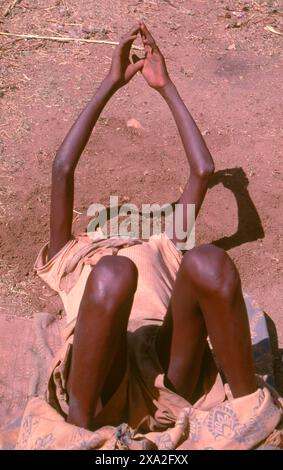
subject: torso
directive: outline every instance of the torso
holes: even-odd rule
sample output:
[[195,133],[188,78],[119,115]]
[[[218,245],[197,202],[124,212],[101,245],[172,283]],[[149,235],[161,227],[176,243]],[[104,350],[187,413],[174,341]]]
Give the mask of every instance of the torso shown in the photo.
[[129,322],[129,329],[136,329],[138,325],[155,324],[161,324],[166,313],[170,301],[171,295],[177,272],[179,268],[182,256],[170,240],[165,235],[160,238],[151,238],[140,245],[135,245],[128,248],[123,248],[117,253],[130,259],[136,264],[138,271],[138,284],[133,303],[132,310]]

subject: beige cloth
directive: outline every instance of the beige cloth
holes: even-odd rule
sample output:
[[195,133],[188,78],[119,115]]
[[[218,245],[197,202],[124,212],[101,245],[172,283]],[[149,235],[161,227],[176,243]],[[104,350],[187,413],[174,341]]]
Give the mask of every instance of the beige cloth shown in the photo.
[[[160,238],[152,238],[147,242],[131,241],[132,247],[124,240],[111,239],[91,242],[86,235],[70,241],[53,259],[46,263],[47,246],[40,252],[35,267],[41,278],[60,295],[65,306],[68,324],[65,343],[55,360],[48,385],[47,400],[34,399],[27,405],[18,443],[18,449],[47,448],[55,449],[94,448],[115,448],[119,447],[172,449],[185,445],[188,449],[211,448],[252,448],[272,432],[282,416],[280,410],[266,387],[247,397],[233,399],[223,384],[218,374],[212,387],[208,388],[203,374],[203,395],[193,407],[184,399],[164,386],[164,375],[155,351],[155,338],[168,306],[173,286],[182,256],[169,239],[163,234]],[[74,326],[86,282],[91,269],[104,254],[124,255],[136,263],[139,272],[138,285],[129,322],[128,341],[128,367],[122,383],[107,404],[97,416],[95,424],[98,429],[95,433],[77,428],[65,422],[64,418],[68,412],[68,398],[66,388],[66,381],[71,359]],[[116,428],[123,420],[128,424]]]
[[92,268],[102,256],[110,254],[127,257],[135,263],[138,269],[138,284],[130,317],[128,330],[133,331],[140,325],[151,324],[161,324],[168,307],[174,282],[182,257],[181,253],[164,233],[157,237],[152,237],[146,242],[134,239],[123,239],[115,238],[104,240],[97,240],[92,242],[85,233],[67,243],[63,249],[50,260],[46,262],[47,257],[48,243],[43,247],[39,254],[35,264],[35,269],[38,275],[53,289],[59,293],[64,305],[68,324],[77,317],[79,306],[84,290],[87,279]]
[[41,395],[45,393],[48,381],[48,369],[55,353],[62,345],[62,333],[64,320],[60,320],[47,312],[37,312],[34,318],[24,318],[2,314],[0,318],[0,359],[1,363],[0,374],[0,450],[13,449],[16,444],[22,416],[28,400],[35,396]]

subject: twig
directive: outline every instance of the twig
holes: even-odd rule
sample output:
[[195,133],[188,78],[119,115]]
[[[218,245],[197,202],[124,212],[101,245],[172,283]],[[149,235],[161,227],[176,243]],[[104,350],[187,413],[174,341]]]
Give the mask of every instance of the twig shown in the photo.
[[[82,26],[83,23],[68,23],[65,22],[61,23],[65,25],[63,26]],[[45,20],[49,23],[53,23],[58,24],[58,20],[50,19]]]
[[5,17],[9,15],[12,10],[21,0],[13,0],[13,2],[9,5],[5,11],[3,16]]
[[[68,37],[68,36],[63,37],[59,36],[45,36],[29,34],[20,34],[5,32],[1,32],[0,30],[0,35],[15,37],[22,39],[27,39],[46,40],[64,42],[73,42],[94,43],[99,44],[118,45],[119,43],[115,41],[102,40],[77,38]],[[143,51],[144,49],[138,46],[133,45],[132,48],[136,50]]]
[[273,33],[279,35],[283,35],[283,33],[279,31],[276,30],[276,29],[269,25],[268,25],[264,27],[265,30]]

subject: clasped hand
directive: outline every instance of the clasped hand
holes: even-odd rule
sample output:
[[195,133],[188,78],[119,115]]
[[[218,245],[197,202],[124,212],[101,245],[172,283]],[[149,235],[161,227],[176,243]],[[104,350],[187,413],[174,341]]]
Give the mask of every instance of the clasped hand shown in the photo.
[[[111,67],[108,76],[115,87],[120,88],[128,83],[139,70],[150,87],[159,90],[165,87],[170,82],[170,78],[167,70],[164,58],[153,37],[144,23],[142,21],[130,31],[123,35],[115,49],[112,59]],[[137,55],[133,54],[131,63],[130,58],[130,53],[132,45],[139,33],[141,36],[144,48],[144,57],[140,58]]]

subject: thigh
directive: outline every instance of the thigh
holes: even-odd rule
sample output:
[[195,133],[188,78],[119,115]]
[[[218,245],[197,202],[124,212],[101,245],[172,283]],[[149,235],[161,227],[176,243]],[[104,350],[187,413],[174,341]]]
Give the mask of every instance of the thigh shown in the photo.
[[[127,359],[127,327],[137,282],[137,271],[135,265],[125,257],[104,256],[90,273],[82,299],[75,329],[70,371],[68,382],[68,391],[75,387],[81,387],[81,394],[89,394],[88,390],[98,388],[99,394],[105,403],[109,400],[120,384],[126,371]],[[83,380],[84,386],[79,383]]]
[[127,371],[128,352],[127,349],[127,331],[122,336],[118,346],[110,369],[105,379],[101,394],[101,399],[104,406],[107,403],[119,387],[122,382]]
[[[101,399],[104,406],[107,403],[116,391],[120,385],[122,381],[127,370],[128,353],[127,350],[127,332],[126,330],[120,334],[120,338],[118,342],[113,360],[108,373],[104,381],[103,386],[101,392]],[[70,395],[70,373],[72,362],[72,351],[71,353],[71,357],[68,362],[68,366],[66,387],[68,395]],[[96,348],[95,342],[93,342],[91,347]],[[84,367],[84,363],[81,363],[80,367]],[[107,358],[104,358],[102,362],[107,361]]]
[[[215,382],[218,371],[212,352],[206,339],[203,345],[202,338],[199,343],[199,347],[193,355],[192,360],[195,362],[200,362],[194,378],[192,375],[187,378],[189,382],[193,381],[195,384],[191,395],[185,397],[193,404],[207,391],[209,391]],[[169,387],[172,391],[178,392],[168,378],[167,374],[169,365],[169,363],[174,363],[175,358],[174,357],[175,350],[172,348],[173,326],[172,310],[170,305],[168,309],[163,323],[158,332],[156,343],[156,353],[163,370],[166,375],[165,380],[165,385]],[[191,355],[188,347],[188,350],[184,349],[183,354]],[[182,343],[182,337],[179,342]]]
[[196,386],[197,390],[202,380],[203,375],[213,363],[212,357],[207,342],[207,334],[204,319],[192,285],[188,276],[186,262],[182,262],[172,291],[171,300],[163,323],[159,330],[156,343],[156,351],[161,365],[165,373],[168,375],[167,380],[174,379],[175,383],[182,382],[184,388],[191,389],[192,394]]
[[[176,345],[178,350],[182,349],[182,353],[186,355],[186,346],[192,346],[192,343],[199,339],[200,335],[205,339],[205,327],[199,306],[194,294],[194,290],[188,278],[185,260],[183,258],[172,290],[170,302],[162,325],[159,330],[156,345],[158,357],[163,368],[166,371],[174,353],[176,354]],[[203,348],[203,341],[196,341],[198,345]]]

